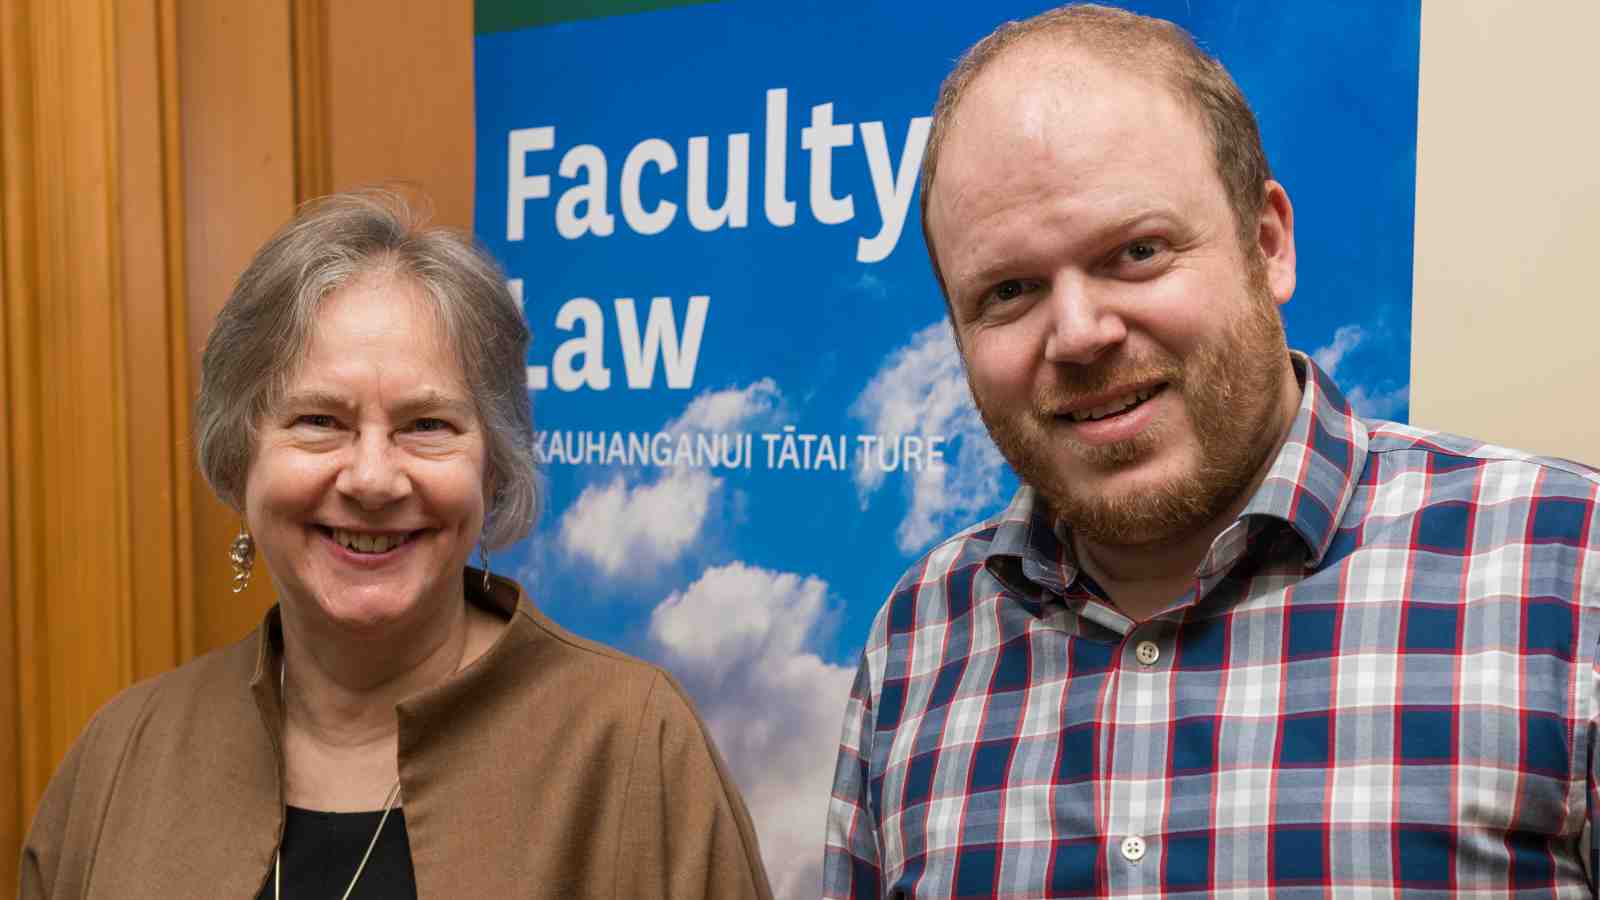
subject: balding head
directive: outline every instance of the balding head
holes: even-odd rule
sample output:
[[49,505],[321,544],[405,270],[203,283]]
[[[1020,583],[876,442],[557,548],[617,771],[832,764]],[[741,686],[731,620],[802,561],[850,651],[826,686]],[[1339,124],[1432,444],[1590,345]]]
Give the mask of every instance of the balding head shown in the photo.
[[973,85],[1002,59],[1022,53],[1054,77],[1071,77],[1072,61],[1086,53],[1100,61],[1164,83],[1198,120],[1211,143],[1216,172],[1225,189],[1241,243],[1252,242],[1270,173],[1255,118],[1238,87],[1221,63],[1198,48],[1187,32],[1170,22],[1099,5],[1073,4],[1001,26],[966,52],[940,88],[921,171],[921,214],[924,236],[936,276],[949,297],[929,223],[930,197],[935,187],[941,151],[950,133],[961,125],[961,106]]

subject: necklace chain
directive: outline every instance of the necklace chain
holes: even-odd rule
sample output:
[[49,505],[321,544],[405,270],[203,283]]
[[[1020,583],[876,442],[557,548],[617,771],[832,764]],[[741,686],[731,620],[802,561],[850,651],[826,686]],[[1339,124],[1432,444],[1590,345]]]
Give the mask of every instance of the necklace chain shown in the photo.
[[[401,791],[401,781],[397,778],[386,799],[382,815],[366,850],[341,900],[348,900],[361,876],[387,820],[395,805]],[[280,700],[285,722],[285,739],[287,731],[287,705],[286,682],[287,659],[285,654],[280,664]],[[282,843],[275,855],[274,872],[274,900],[282,900],[281,883],[282,861]],[[468,639],[464,633],[457,662],[451,673],[459,672],[465,661]],[[488,588],[488,574],[486,565],[485,570],[485,587]]]
[[[360,878],[399,796],[401,784],[398,778],[387,795],[379,822],[351,880],[342,895],[341,900],[348,900]],[[281,880],[282,872],[282,849],[281,844],[275,856],[274,873],[274,900],[282,900]],[[286,716],[286,659],[280,664],[280,700]]]

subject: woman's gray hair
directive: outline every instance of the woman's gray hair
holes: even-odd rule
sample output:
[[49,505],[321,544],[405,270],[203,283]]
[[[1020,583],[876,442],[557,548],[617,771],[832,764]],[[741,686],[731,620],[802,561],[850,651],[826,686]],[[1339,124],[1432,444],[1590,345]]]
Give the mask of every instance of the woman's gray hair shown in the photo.
[[430,297],[447,342],[460,365],[485,435],[487,509],[482,538],[485,547],[500,548],[528,534],[537,513],[539,497],[533,450],[531,409],[525,385],[525,353],[531,336],[500,268],[471,237],[442,227],[428,227],[398,194],[371,190],[333,195],[311,202],[261,248],[239,278],[208,338],[202,360],[200,391],[194,414],[200,471],[220,498],[236,509],[243,509],[246,476],[253,458],[260,422],[280,399],[307,351],[321,299],[369,274],[391,274],[409,279]]

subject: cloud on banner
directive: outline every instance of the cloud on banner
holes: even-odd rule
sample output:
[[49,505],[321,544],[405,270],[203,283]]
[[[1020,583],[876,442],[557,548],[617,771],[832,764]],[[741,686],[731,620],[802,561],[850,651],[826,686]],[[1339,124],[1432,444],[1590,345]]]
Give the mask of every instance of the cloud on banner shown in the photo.
[[1352,323],[1337,328],[1330,342],[1310,354],[1314,361],[1331,377],[1340,383],[1351,406],[1357,414],[1366,418],[1389,419],[1405,412],[1409,406],[1409,383],[1396,385],[1386,379],[1375,384],[1340,381],[1340,371],[1346,360],[1371,343],[1372,333],[1368,328]]
[[775,891],[780,898],[814,898],[820,883],[820,847],[842,714],[853,677],[852,668],[828,663],[809,648],[822,642],[838,604],[830,604],[827,584],[815,577],[775,571],[737,562],[708,569],[685,589],[673,592],[650,614],[649,635],[660,659],[694,696],[749,805]]
[[[724,481],[700,469],[673,466],[647,482],[619,471],[606,482],[587,485],[560,519],[559,544],[572,557],[595,565],[607,578],[646,578],[681,558],[700,538],[713,500]],[[703,392],[690,401],[682,414],[662,428],[664,433],[725,432],[771,417],[781,408],[782,396],[772,378],[764,378],[745,387]]]
[[[896,544],[903,553],[915,554],[952,531],[965,526],[992,507],[1002,492],[1001,477],[1006,465],[989,438],[971,400],[961,360],[947,321],[941,320],[916,332],[909,342],[889,354],[850,408],[851,415],[879,435],[932,434],[945,435],[947,447],[956,446],[956,455],[944,465],[903,472],[910,504],[896,531]],[[857,466],[854,477],[863,508],[885,481],[886,472],[873,466]]]

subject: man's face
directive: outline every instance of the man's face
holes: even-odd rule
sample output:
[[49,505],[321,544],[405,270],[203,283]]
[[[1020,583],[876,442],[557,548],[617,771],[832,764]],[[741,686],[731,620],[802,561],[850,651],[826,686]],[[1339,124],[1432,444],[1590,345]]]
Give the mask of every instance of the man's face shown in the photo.
[[1202,126],[1164,85],[1077,52],[1070,68],[1061,65],[1061,48],[1022,46],[996,62],[969,88],[943,149],[929,208],[929,231],[944,277],[973,395],[992,437],[1016,470],[1079,535],[1108,545],[1141,545],[1185,535],[1224,513],[1251,484],[1282,436],[1294,406],[1285,342],[1277,308],[1294,290],[1292,220],[1286,195],[1273,183],[1256,239],[1243,247]]

